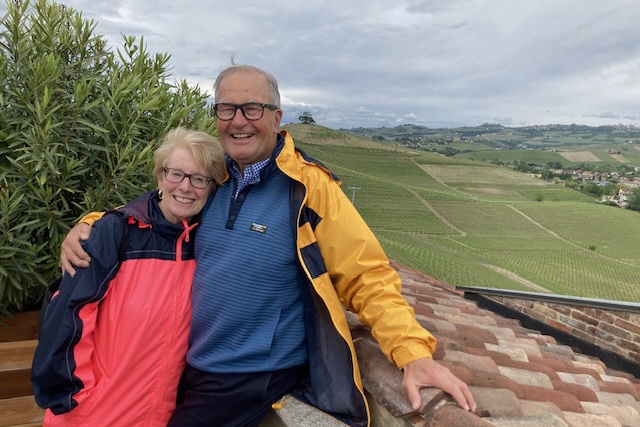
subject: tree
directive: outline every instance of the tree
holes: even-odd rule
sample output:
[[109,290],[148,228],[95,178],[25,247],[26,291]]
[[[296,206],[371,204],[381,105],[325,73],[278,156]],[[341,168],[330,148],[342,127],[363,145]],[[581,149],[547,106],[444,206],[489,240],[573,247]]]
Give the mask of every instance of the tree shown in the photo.
[[167,83],[168,54],[150,55],[145,49],[144,39],[124,36],[123,49],[111,53],[102,38],[94,34],[95,24],[71,8],[47,1],[7,0],[7,13],[0,22],[0,141],[0,302],[0,313],[22,310],[38,303],[46,285],[58,272],[59,249],[62,239],[74,221],[87,211],[113,208],[151,188],[152,153],[159,137],[178,124],[212,133],[216,130],[214,118],[205,93],[183,82]]
[[627,208],[636,211],[640,211],[640,188],[633,188],[629,193],[627,201],[628,203]]
[[557,161],[551,161],[547,163],[547,166],[551,169],[557,170],[558,169],[562,169],[562,167],[563,167],[561,163]]
[[615,183],[609,182],[604,185],[604,187],[602,193],[604,195],[614,196],[614,195],[618,194],[620,187],[621,186]]
[[315,122],[310,112],[302,112],[304,113],[300,116],[299,117],[300,122],[303,124],[315,124]]
[[592,195],[597,198],[601,197],[603,193],[603,188],[598,185],[594,182],[588,182],[584,184],[581,191],[587,194]]

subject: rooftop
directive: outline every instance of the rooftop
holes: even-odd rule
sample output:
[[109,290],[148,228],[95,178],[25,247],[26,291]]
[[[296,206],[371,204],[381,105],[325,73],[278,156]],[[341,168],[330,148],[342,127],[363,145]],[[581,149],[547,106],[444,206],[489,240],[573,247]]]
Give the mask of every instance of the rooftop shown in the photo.
[[403,295],[414,308],[418,321],[439,340],[434,357],[469,385],[478,406],[475,416],[461,409],[443,393],[435,390],[423,390],[423,407],[419,413],[413,413],[401,387],[402,374],[385,359],[367,329],[358,324],[354,317],[350,317],[364,384],[369,394],[373,411],[388,412],[397,424],[385,421],[384,426],[498,426],[502,427],[547,426],[609,426],[640,427],[640,380],[628,373],[610,369],[599,359],[581,354],[577,350],[559,343],[552,337],[524,327],[516,320],[504,318],[479,307],[473,302],[465,300],[460,292],[449,286],[412,269],[393,263],[403,279]]

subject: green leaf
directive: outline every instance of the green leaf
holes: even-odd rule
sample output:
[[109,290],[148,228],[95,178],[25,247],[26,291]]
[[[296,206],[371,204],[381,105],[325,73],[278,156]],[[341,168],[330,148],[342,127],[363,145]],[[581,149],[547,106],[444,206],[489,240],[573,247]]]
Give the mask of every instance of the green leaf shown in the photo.
[[0,88],[0,210],[0,301],[0,312],[16,311],[31,298],[41,295],[43,284],[58,271],[58,257],[61,240],[76,220],[88,211],[110,208],[126,202],[152,186],[153,179],[150,175],[155,144],[170,128],[180,123],[206,127],[206,131],[215,131],[212,111],[206,106],[199,88],[183,83],[178,87],[167,83],[170,54],[148,54],[144,39],[125,35],[122,49],[110,47],[103,37],[94,33],[97,23],[83,19],[80,13],[69,7],[41,0],[31,2],[19,0],[8,2],[0,34],[0,74],[3,84]]

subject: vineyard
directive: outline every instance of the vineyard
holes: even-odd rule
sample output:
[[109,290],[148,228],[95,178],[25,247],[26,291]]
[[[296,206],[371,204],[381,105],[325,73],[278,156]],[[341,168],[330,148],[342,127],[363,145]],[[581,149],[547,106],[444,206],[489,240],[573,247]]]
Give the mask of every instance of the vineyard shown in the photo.
[[623,145],[608,146],[604,145],[591,145],[587,152],[584,146],[577,148],[566,146],[552,151],[530,150],[478,150],[467,152],[455,156],[461,159],[470,159],[491,162],[498,161],[504,163],[511,163],[517,161],[536,164],[544,166],[551,162],[558,162],[569,167],[587,163],[617,165],[625,164],[630,165],[640,165],[640,152],[637,144],[630,147]]
[[293,125],[291,131],[300,148],[323,163],[340,177],[343,189],[377,236],[390,258],[422,271],[448,284],[555,293],[574,296],[624,301],[640,301],[640,213],[600,205],[584,194],[504,168],[464,159],[449,158],[430,153],[405,150],[391,150],[387,147],[339,145],[341,141],[313,144],[313,134],[303,134],[302,142],[295,135],[300,130]]

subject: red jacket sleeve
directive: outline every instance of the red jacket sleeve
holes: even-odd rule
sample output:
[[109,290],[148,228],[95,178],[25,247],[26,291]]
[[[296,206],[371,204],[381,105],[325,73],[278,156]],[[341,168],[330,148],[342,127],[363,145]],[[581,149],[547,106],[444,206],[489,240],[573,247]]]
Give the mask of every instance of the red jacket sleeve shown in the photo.
[[118,253],[124,234],[124,221],[116,215],[108,215],[95,223],[90,237],[83,245],[92,258],[90,266],[85,269],[79,269],[74,277],[64,276],[60,290],[51,301],[46,310],[41,336],[34,355],[31,376],[35,397],[39,406],[51,409],[55,415],[71,411],[91,390],[94,385],[94,377],[91,356],[94,347],[93,335],[100,302],[107,294],[119,264]]

